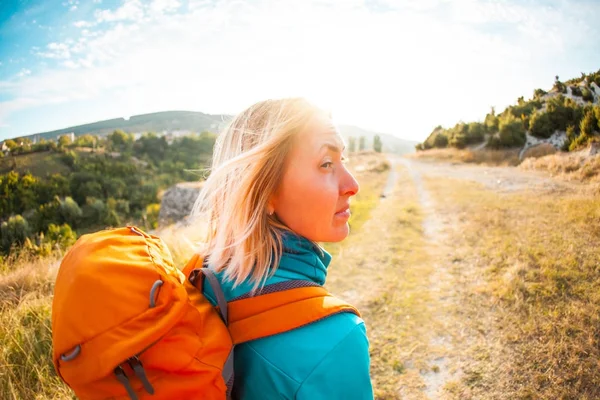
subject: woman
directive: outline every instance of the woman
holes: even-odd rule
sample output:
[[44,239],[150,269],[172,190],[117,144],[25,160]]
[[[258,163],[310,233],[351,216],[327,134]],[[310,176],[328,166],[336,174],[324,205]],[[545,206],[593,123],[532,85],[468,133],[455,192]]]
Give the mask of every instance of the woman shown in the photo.
[[[194,215],[203,214],[209,222],[207,240],[202,251],[210,267],[216,272],[228,301],[267,285],[290,280],[305,280],[324,285],[331,256],[315,243],[341,241],[349,234],[349,199],[358,192],[358,184],[343,164],[343,141],[328,114],[303,99],[282,99],[257,103],[238,115],[218,138],[214,151],[212,170],[194,207]],[[239,345],[235,350],[235,376],[234,397],[244,399],[373,399],[369,372],[368,342],[364,322],[354,314],[341,313],[291,331]],[[214,303],[213,291],[206,285],[205,294]]]

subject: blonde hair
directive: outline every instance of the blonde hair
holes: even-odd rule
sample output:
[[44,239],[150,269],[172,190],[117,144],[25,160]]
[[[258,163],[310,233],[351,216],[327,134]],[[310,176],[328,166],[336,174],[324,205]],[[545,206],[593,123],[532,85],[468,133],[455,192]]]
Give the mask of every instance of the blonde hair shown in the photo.
[[[211,268],[218,272],[224,271],[224,279],[233,281],[235,287],[249,278],[254,284],[254,289],[262,285],[278,265],[281,257],[283,232],[290,230],[273,215],[268,214],[267,209],[270,197],[277,191],[284,172],[286,159],[297,136],[307,129],[315,118],[321,116],[330,117],[324,111],[302,98],[261,101],[253,105],[235,117],[218,137],[214,149],[210,175],[204,184],[191,213],[207,224],[207,234],[201,252]],[[270,265],[275,266],[270,272]]]

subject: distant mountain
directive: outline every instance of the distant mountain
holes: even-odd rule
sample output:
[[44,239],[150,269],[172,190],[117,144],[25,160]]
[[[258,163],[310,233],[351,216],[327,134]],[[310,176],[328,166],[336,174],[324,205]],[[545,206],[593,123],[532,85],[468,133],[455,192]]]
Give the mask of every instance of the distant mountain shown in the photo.
[[74,126],[58,130],[40,133],[28,136],[29,138],[40,137],[38,138],[53,139],[63,134],[73,133],[77,136],[85,134],[104,135],[112,132],[117,129],[121,129],[127,132],[135,133],[152,132],[160,133],[178,131],[199,133],[205,131],[217,132],[219,129],[230,116],[224,115],[212,115],[199,112],[185,111],[167,111],[133,116],[128,119],[122,118],[111,119],[82,125]]
[[[159,134],[164,133],[186,134],[192,132],[199,133],[205,131],[218,132],[231,117],[230,115],[213,115],[190,111],[167,111],[133,116],[128,119],[122,118],[117,118],[40,133],[28,136],[32,139],[36,138],[55,139],[62,134],[74,133],[77,137],[84,134],[105,135],[119,129],[132,133],[154,132]],[[413,152],[417,142],[401,139],[391,135],[373,132],[358,127],[347,125],[340,125],[339,128],[342,135],[346,140],[351,136],[358,137],[365,136],[367,147],[372,148],[373,137],[378,134],[381,138],[384,152],[406,153]]]

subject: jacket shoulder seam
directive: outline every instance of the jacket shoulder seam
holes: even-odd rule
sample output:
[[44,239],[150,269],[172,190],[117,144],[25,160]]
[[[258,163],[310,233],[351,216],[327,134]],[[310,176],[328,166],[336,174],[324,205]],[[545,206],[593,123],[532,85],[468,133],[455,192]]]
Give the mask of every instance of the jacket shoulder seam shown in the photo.
[[339,340],[337,344],[330,349],[321,359],[307,375],[302,381],[299,386],[294,395],[294,399],[296,399],[298,395],[304,384],[320,366],[329,356],[332,353],[349,337],[360,327],[364,325],[364,321],[361,320],[361,322],[354,326],[343,338]]
[[243,345],[249,348],[266,363],[270,366],[278,371],[286,377],[295,383],[299,385],[300,385],[300,382],[295,379],[279,367],[266,358],[264,355],[259,352],[252,346],[251,342],[248,342]]

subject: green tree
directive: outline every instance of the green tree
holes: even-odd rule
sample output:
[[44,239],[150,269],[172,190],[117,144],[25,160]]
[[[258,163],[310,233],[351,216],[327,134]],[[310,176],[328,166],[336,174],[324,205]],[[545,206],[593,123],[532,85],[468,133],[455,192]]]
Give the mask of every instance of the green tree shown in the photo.
[[495,109],[496,108],[492,107],[490,113],[486,114],[486,116],[484,122],[485,126],[488,133],[493,133],[498,132],[499,120],[497,116],[496,117]]
[[502,147],[519,147],[524,145],[526,140],[525,130],[522,121],[516,118],[510,114],[509,114],[499,122],[499,145]]
[[360,136],[359,139],[359,146],[358,150],[361,151],[365,150],[366,148],[366,140],[365,136]]
[[538,99],[539,98],[547,94],[547,92],[542,89],[539,89],[539,88],[534,91],[534,98]]
[[65,148],[71,144],[71,139],[70,135],[61,135],[58,140],[58,148],[62,148],[61,149]]
[[375,135],[373,141],[373,147],[375,152],[381,153],[382,151],[382,143],[381,139],[379,135]]
[[597,119],[593,109],[588,109],[585,114],[580,124],[580,131],[582,135],[592,136],[599,127]]
[[435,137],[434,136],[433,146],[437,148],[443,148],[447,147],[449,142],[448,138],[444,133],[440,132],[439,131]]
[[49,225],[53,223],[57,224],[61,223],[60,209],[61,205],[58,197],[47,203],[38,206],[31,218],[32,231],[37,232],[42,232],[46,230]]
[[549,138],[554,132],[554,128],[551,120],[548,113],[539,113],[535,112],[531,118],[529,124],[531,134],[537,137],[544,138]]
[[0,246],[5,253],[8,253],[13,245],[22,245],[28,237],[30,233],[28,221],[20,215],[16,215],[11,217],[6,221],[2,222],[0,226]]
[[468,125],[467,134],[467,142],[473,144],[482,142],[484,139],[485,129],[485,125],[479,122],[473,122]]
[[97,137],[94,135],[89,134],[85,134],[85,135],[78,136],[73,143],[75,147],[95,148],[96,146],[97,141]]
[[107,136],[107,142],[110,150],[124,152],[129,152],[133,149],[134,138],[132,134],[129,134],[121,130],[116,130]]
[[19,146],[14,140],[10,139],[9,139],[5,141],[5,143],[9,150],[11,150],[11,151]]
[[348,151],[349,153],[353,153],[356,152],[356,138],[352,136],[348,138]]
[[63,201],[60,202],[60,213],[63,221],[69,225],[76,228],[79,225],[83,215],[82,211],[78,204],[70,197],[66,197]]
[[585,86],[582,90],[582,98],[587,102],[592,102],[594,101],[594,97],[590,89],[586,87]]

